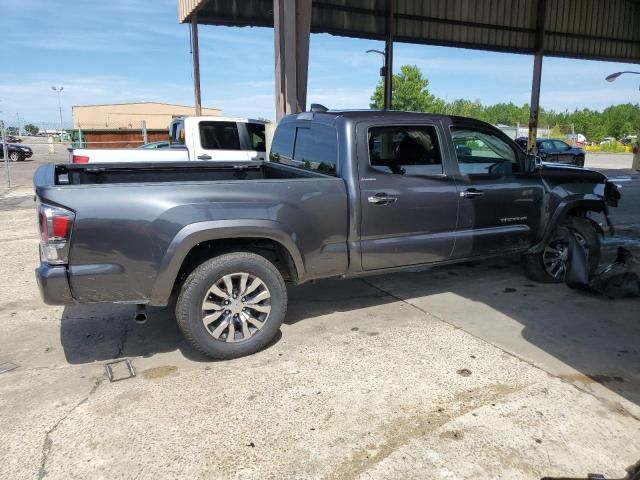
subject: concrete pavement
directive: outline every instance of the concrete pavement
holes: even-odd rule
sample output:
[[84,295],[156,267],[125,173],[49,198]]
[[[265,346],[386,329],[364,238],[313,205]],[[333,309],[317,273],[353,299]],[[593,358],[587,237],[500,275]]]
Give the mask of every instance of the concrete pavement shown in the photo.
[[[523,276],[516,259],[511,258],[356,280],[332,280],[291,288],[289,311],[278,340],[257,355],[226,362],[211,362],[196,354],[181,337],[170,309],[151,309],[147,325],[133,322],[134,307],[107,305],[51,307],[41,303],[33,277],[38,243],[31,189],[20,186],[0,195],[0,364],[11,361],[17,368],[0,374],[0,429],[3,433],[0,478],[174,478],[481,479],[536,479],[545,476],[585,477],[592,471],[619,479],[625,467],[640,459],[640,319],[637,300],[610,301],[557,286],[533,284]],[[621,232],[606,248],[625,242],[634,248],[639,237],[636,196],[640,195],[640,181],[624,165],[600,157],[623,187],[623,205],[613,213]],[[103,371],[106,361],[130,358],[138,376],[110,384]],[[24,184],[41,158],[16,166]]]
[[[624,467],[640,459],[639,367],[637,301],[613,302],[570,292],[563,286],[531,286],[512,259],[360,280],[326,281],[290,289],[291,305],[279,339],[257,355],[226,362],[208,362],[182,340],[169,309],[152,309],[148,324],[136,325],[132,306],[47,307],[39,301],[32,271],[37,262],[37,236],[29,189],[17,189],[2,200],[0,250],[0,362],[12,362],[19,367],[0,376],[0,426],[3,438],[0,478],[335,478],[535,479],[547,475],[584,477],[590,471],[621,478]],[[103,364],[115,358],[130,358],[138,373],[135,378],[113,383],[106,381]]]

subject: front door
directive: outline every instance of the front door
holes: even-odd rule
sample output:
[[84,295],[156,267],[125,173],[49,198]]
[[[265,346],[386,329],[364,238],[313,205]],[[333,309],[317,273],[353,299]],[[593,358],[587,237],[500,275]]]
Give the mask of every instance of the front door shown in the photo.
[[438,135],[439,124],[427,125],[361,126],[357,128],[367,128],[367,135],[358,134],[358,138],[367,138],[358,147],[358,175],[360,186],[360,203],[361,209],[360,240],[363,270],[371,270],[443,261],[450,258],[454,244],[453,236],[456,226],[458,199],[454,179],[446,175],[443,163],[442,144]]
[[574,156],[572,152],[572,147],[564,142],[559,140],[552,140],[556,151],[557,161],[561,163],[570,164],[574,163]]
[[243,149],[243,141],[244,125],[233,121],[223,121],[203,120],[198,122],[198,129],[194,133],[193,143],[196,160],[241,161],[248,161],[258,153],[248,151],[246,145]]
[[539,175],[524,175],[520,173],[522,152],[505,137],[490,129],[471,125],[452,126],[452,139],[457,152],[460,175],[456,180],[460,202],[458,228],[453,256],[457,258],[468,258],[486,256],[524,250],[534,244],[541,219],[543,188]]

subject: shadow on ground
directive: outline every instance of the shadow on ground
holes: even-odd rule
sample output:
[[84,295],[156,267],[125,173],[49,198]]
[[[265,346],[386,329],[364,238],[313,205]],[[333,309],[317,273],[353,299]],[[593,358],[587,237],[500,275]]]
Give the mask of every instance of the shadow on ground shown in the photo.
[[[566,380],[584,384],[599,383],[640,406],[640,302],[636,300],[611,300],[591,294],[571,290],[563,285],[545,285],[532,283],[523,274],[517,257],[398,274],[385,275],[359,280],[328,280],[289,288],[289,311],[284,323],[290,326],[321,316],[338,312],[348,312],[357,316],[348,319],[366,328],[367,316],[358,317],[359,309],[404,300],[424,311],[547,369],[548,356],[577,370],[579,374],[566,375]],[[134,322],[135,307],[131,305],[86,305],[65,308],[62,320],[61,339],[67,361],[73,364],[79,364],[125,357],[145,357],[178,350],[188,359],[199,362],[210,361],[197,352],[183,339],[175,321],[172,307],[148,309],[149,321],[141,326]],[[430,342],[425,337],[425,349]]]

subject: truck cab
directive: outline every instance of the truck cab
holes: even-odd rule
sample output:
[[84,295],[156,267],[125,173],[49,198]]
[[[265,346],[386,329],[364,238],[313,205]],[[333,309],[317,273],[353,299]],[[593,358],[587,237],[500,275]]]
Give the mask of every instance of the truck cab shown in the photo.
[[230,118],[201,116],[197,117],[180,117],[173,120],[169,128],[170,147],[186,147],[189,153],[189,160],[214,160],[237,161],[264,160],[266,147],[265,127],[266,121]]

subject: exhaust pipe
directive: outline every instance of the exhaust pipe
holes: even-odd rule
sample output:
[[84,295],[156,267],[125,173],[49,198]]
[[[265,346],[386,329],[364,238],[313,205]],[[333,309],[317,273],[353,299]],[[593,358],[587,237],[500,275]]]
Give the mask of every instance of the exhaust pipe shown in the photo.
[[147,320],[146,305],[142,304],[138,304],[136,307],[136,314],[134,318],[135,322],[140,325],[145,324]]

